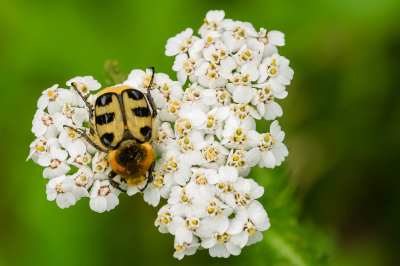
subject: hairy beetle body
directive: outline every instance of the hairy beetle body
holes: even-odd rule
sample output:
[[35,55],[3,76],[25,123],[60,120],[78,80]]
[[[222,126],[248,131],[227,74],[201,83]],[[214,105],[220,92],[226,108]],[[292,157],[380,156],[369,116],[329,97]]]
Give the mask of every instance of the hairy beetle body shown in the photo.
[[72,85],[85,102],[89,110],[90,120],[90,127],[89,134],[70,128],[81,134],[91,145],[100,150],[108,153],[109,158],[112,170],[109,175],[109,180],[112,185],[125,192],[113,178],[118,175],[131,186],[136,186],[142,184],[147,179],[146,186],[140,191],[143,191],[152,180],[155,161],[153,149],[151,143],[153,135],[153,123],[158,111],[151,96],[150,91],[154,76],[154,67],[153,72],[152,78],[145,94],[138,90],[127,85],[123,85],[106,88],[99,92],[94,105],[89,104],[76,88],[76,84],[72,83]]

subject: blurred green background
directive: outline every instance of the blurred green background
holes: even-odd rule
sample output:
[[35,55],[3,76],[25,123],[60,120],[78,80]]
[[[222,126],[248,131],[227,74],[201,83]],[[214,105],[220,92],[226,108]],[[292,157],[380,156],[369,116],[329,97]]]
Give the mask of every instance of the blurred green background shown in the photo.
[[[400,177],[395,166],[399,165],[400,105],[400,91],[397,79],[400,69],[400,2],[396,0],[364,1],[359,0],[303,1],[215,1],[27,1],[13,0],[0,3],[1,148],[0,223],[0,265],[205,265],[363,265],[399,265]],[[295,73],[292,85],[288,86],[289,96],[280,102],[285,114],[279,121],[286,134],[285,143],[291,152],[284,164],[273,170],[253,169],[251,177],[266,187],[265,194],[261,199],[271,219],[272,227],[264,233],[264,242],[243,249],[241,256],[225,259],[211,258],[205,250],[179,261],[173,258],[173,236],[160,234],[154,225],[157,210],[144,202],[139,194],[132,197],[121,195],[119,206],[111,212],[99,214],[90,210],[87,198],[62,211],[54,202],[47,201],[41,167],[31,161],[25,162],[32,141],[31,124],[41,92],[56,83],[65,88],[65,82],[76,76],[91,75],[105,85],[104,64],[107,59],[118,60],[127,75],[133,69],[144,69],[151,66],[177,80],[172,68],[174,58],[164,56],[166,40],[190,26],[196,31],[201,25],[207,10],[224,9],[227,18],[251,22],[257,29],[264,26],[268,30],[280,30],[286,34],[286,46],[280,49],[280,54],[290,59]],[[268,131],[269,122],[258,123],[260,131]]]

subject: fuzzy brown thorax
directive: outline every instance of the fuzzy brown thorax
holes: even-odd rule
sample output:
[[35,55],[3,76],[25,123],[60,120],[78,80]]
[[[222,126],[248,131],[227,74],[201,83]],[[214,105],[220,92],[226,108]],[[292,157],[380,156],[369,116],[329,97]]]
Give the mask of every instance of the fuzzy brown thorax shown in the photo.
[[109,152],[109,157],[111,164],[112,170],[126,180],[129,185],[132,186],[140,185],[146,178],[145,176],[154,160],[154,155],[152,147],[149,143],[138,144],[131,141],[125,141],[120,148]]

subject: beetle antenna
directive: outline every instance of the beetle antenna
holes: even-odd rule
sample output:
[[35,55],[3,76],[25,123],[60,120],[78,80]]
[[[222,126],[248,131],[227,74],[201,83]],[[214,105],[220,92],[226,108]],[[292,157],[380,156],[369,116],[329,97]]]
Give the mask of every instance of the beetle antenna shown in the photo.
[[94,113],[93,112],[91,104],[87,102],[87,100],[85,98],[77,88],[76,86],[76,82],[72,82],[71,84],[75,90],[79,95],[82,99],[86,105],[88,107],[90,116]]
[[153,72],[151,80],[147,88],[147,97],[151,106],[153,110],[153,117],[156,117],[157,115],[157,109],[153,99],[151,95],[150,90],[152,86],[155,74],[155,68],[153,67],[149,67]]
[[152,85],[155,73],[155,68],[154,67],[150,67],[148,68],[152,69],[152,76],[151,80],[147,89],[148,94],[150,94],[150,89]]

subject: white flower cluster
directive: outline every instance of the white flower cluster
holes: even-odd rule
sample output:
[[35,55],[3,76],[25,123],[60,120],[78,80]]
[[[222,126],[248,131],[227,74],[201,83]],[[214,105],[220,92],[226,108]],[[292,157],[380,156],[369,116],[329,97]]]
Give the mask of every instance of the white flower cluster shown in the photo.
[[[28,158],[40,165],[46,167],[43,172],[43,178],[50,179],[46,186],[47,200],[55,200],[60,208],[67,208],[83,197],[90,197],[90,208],[98,212],[102,212],[113,209],[119,202],[118,197],[120,191],[112,187],[107,179],[107,175],[111,170],[106,154],[98,151],[90,145],[76,132],[64,127],[65,125],[85,129],[84,123],[88,122],[89,112],[84,108],[85,104],[73,87],[68,90],[54,86],[44,91],[37,104],[38,109],[32,123],[32,131],[37,138],[30,145],[30,153]],[[101,86],[93,77],[86,76],[84,77],[77,77],[68,81],[65,85],[70,86],[72,82],[76,82],[77,88],[88,101],[93,102],[95,98],[89,92],[99,90]],[[77,167],[76,171],[70,175],[65,175],[71,171],[71,166]]]
[[159,232],[175,234],[175,257],[181,259],[185,255],[191,255],[200,247],[208,249],[212,257],[227,257],[240,254],[242,247],[258,242],[262,239],[262,231],[267,230],[270,225],[267,214],[263,207],[256,199],[262,196],[264,189],[253,180],[246,177],[253,166],[272,168],[279,166],[288,154],[287,147],[283,143],[284,133],[276,120],[272,122],[268,133],[257,133],[255,119],[273,120],[283,115],[282,108],[273,100],[287,97],[286,86],[290,84],[294,72],[289,66],[289,60],[278,54],[277,46],[285,45],[284,34],[278,31],[267,32],[263,27],[258,33],[250,23],[225,19],[225,11],[209,11],[199,31],[201,38],[193,35],[193,30],[189,28],[168,40],[165,55],[176,56],[173,68],[177,73],[178,82],[185,84],[189,78],[190,83],[184,92],[177,86],[173,90],[169,84],[160,85],[161,89],[152,91],[157,107],[161,109],[160,119],[163,123],[157,132],[154,145],[162,156],[156,167],[157,178],[150,189],[159,190],[162,196],[168,199],[168,204],[160,209],[155,225],[159,227]]
[[[186,255],[193,255],[200,247],[208,249],[212,257],[227,257],[240,254],[242,248],[262,240],[262,232],[270,227],[268,215],[257,199],[263,195],[265,189],[247,176],[253,166],[272,168],[279,166],[288,154],[288,150],[282,142],[285,135],[277,121],[272,121],[269,133],[257,133],[255,119],[273,120],[282,115],[282,108],[273,100],[285,98],[287,94],[285,89],[293,77],[293,71],[289,66],[289,60],[277,53],[277,46],[284,46],[284,34],[277,31],[267,32],[263,27],[258,33],[250,23],[224,19],[225,11],[209,11],[199,31],[201,38],[192,35],[194,30],[188,29],[168,40],[166,47],[166,56],[176,56],[173,68],[177,73],[178,81],[172,81],[167,74],[156,73],[150,91],[158,111],[153,141],[154,152],[161,156],[155,167],[153,180],[143,192],[145,201],[154,206],[158,206],[161,196],[169,202],[159,210],[155,224],[161,232],[175,235],[175,257],[181,259]],[[44,91],[38,102],[38,110],[34,117],[32,131],[37,138],[30,146],[31,150],[28,158],[45,167],[43,177],[49,179],[46,192],[48,200],[55,200],[60,208],[67,208],[83,197],[90,197],[90,209],[99,212],[109,211],[118,205],[120,191],[112,186],[107,179],[111,168],[107,153],[98,151],[74,131],[63,127],[67,125],[86,130],[89,114],[83,102],[70,84],[76,82],[78,90],[92,105],[97,97],[89,92],[100,89],[100,84],[91,77],[78,77],[66,82],[70,89],[61,89],[56,85]],[[133,70],[124,84],[146,93],[152,76],[151,71]],[[133,195],[140,191],[138,187],[127,187],[127,195]],[[188,77],[191,83],[183,90]],[[78,170],[71,174],[71,166]],[[118,175],[113,181],[120,181]]]

